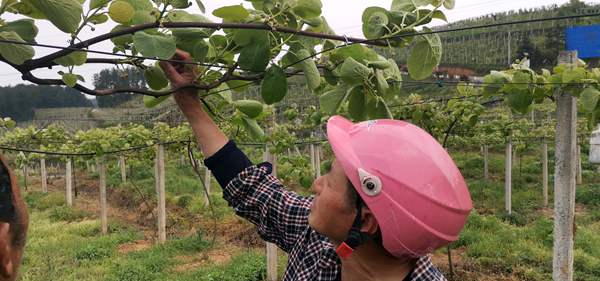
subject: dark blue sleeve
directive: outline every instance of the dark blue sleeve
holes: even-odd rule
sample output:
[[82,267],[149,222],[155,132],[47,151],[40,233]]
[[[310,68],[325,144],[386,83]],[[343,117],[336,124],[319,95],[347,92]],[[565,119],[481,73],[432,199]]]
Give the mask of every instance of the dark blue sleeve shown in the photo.
[[230,181],[246,168],[252,166],[252,162],[248,158],[236,145],[234,141],[231,140],[226,144],[217,152],[213,155],[205,159],[204,163],[212,173],[222,188],[225,188]]

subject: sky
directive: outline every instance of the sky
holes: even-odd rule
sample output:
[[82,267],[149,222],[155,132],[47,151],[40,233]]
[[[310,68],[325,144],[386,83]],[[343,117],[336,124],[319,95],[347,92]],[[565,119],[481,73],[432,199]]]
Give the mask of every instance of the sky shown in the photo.
[[[387,9],[391,4],[392,0],[322,0],[323,6],[322,13],[330,25],[337,34],[358,37],[363,37],[361,29],[361,14],[366,7],[373,6],[380,6]],[[566,0],[456,0],[456,5],[454,9],[445,11],[449,22],[458,21],[464,19],[497,12],[557,4],[558,6],[569,1]],[[70,37],[53,26],[50,22],[39,19],[36,23],[40,30],[36,39],[38,43],[54,45],[67,46]],[[23,82],[19,72],[0,62],[0,86],[15,85]],[[218,7],[243,3],[248,6],[248,2],[240,0],[203,0],[206,10],[206,15],[215,22],[221,21],[212,15],[212,11]],[[102,69],[112,67],[111,65],[85,65],[76,68],[76,73],[81,74],[86,80],[85,86],[92,87],[93,74],[98,72]],[[88,39],[110,31],[114,25],[108,23],[97,26],[94,32],[87,28],[79,35],[82,40]],[[42,78],[59,78],[57,72],[63,69],[59,66],[52,69],[45,69],[34,71],[35,75]],[[113,44],[109,41],[92,46],[93,50],[111,51]],[[55,51],[56,50],[36,47],[36,58]],[[10,21],[20,18],[20,16],[6,13],[1,18]],[[201,13],[194,1],[190,1],[195,4],[187,9],[191,12]],[[437,25],[445,23],[437,20],[430,24]],[[600,0],[583,1],[589,3],[600,3]],[[100,55],[90,54],[89,57],[103,57]],[[83,7],[88,8],[88,0]]]

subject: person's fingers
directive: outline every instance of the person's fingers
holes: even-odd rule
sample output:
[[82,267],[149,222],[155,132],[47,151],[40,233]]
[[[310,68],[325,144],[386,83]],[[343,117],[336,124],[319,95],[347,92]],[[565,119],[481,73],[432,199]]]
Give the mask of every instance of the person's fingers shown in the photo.
[[165,61],[160,61],[162,62],[159,62],[160,67],[162,68],[166,75],[171,81],[175,81],[180,80],[181,76],[180,74],[174,66],[169,62]]
[[192,61],[192,56],[187,52],[180,49],[176,49],[176,51],[175,55],[179,60],[186,61]]

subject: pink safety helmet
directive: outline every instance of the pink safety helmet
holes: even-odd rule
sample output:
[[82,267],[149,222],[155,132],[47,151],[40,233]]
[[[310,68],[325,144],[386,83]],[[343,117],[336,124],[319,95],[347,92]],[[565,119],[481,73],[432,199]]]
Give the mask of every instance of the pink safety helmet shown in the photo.
[[457,240],[472,208],[472,201],[465,181],[454,162],[443,147],[428,133],[416,126],[406,122],[395,120],[376,120],[362,122],[355,124],[339,115],[330,118],[327,124],[328,139],[338,162],[364,202],[373,213],[379,224],[384,248],[394,256],[421,256]]

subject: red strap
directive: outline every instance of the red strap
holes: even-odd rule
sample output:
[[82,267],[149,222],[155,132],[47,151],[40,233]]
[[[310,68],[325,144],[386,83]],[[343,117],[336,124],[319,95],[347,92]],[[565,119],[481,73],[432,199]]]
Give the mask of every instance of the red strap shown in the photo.
[[348,257],[353,253],[354,249],[353,249],[344,242],[336,249],[336,252],[340,257],[344,259]]

